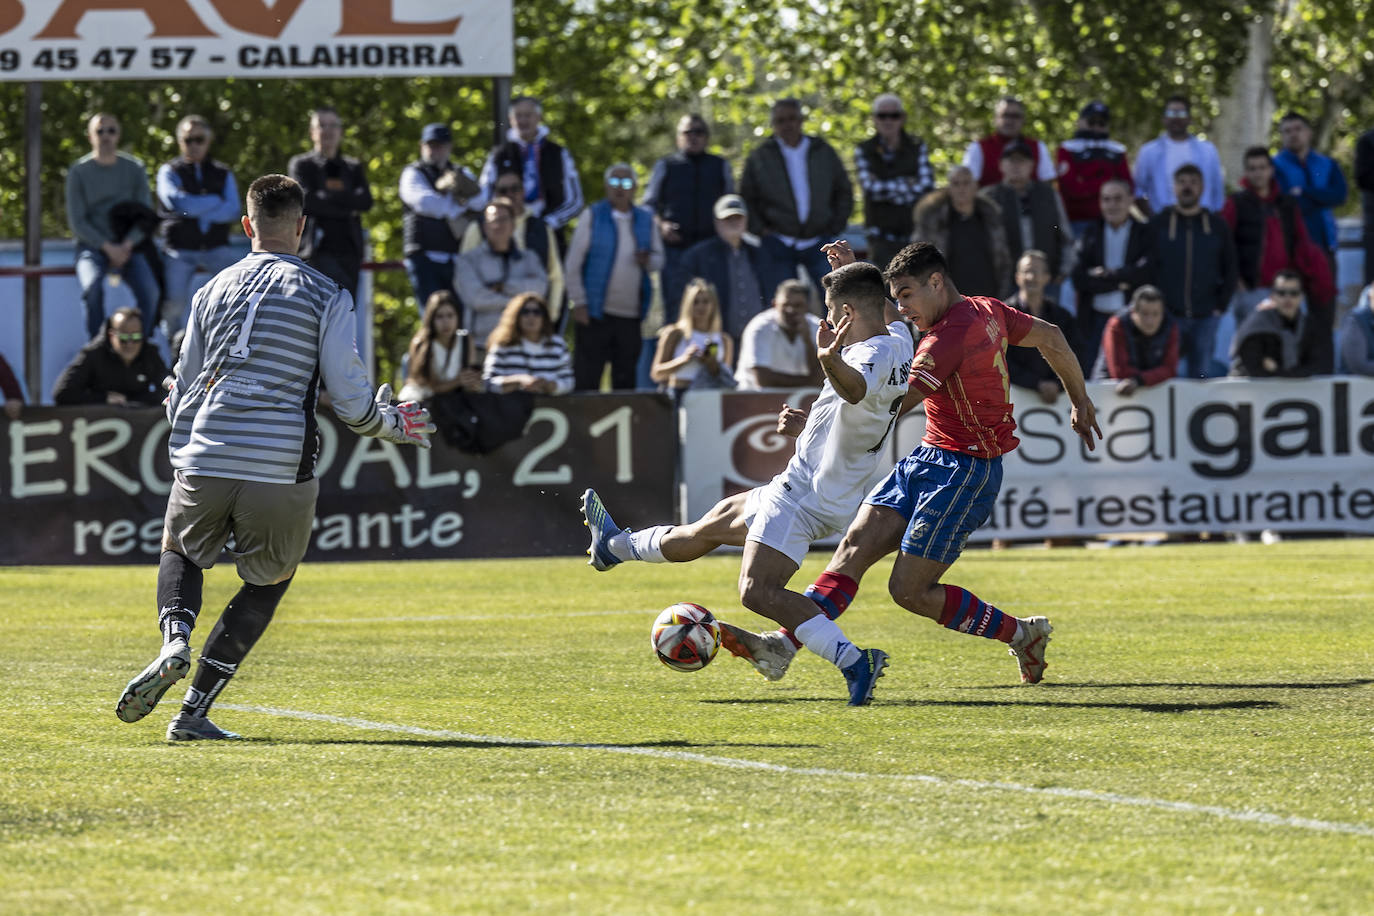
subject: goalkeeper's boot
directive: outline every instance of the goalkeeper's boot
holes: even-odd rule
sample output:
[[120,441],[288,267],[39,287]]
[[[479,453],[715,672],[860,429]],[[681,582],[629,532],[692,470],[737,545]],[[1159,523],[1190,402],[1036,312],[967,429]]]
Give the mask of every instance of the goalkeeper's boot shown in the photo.
[[722,645],[735,656],[745,659],[762,675],[770,681],[777,681],[783,678],[790,663],[796,652],[796,648],[786,636],[777,631],[754,633],[721,620],[720,624],[722,636]]
[[191,663],[191,654],[187,641],[180,639],[175,639],[164,644],[157,658],[127,684],[117,704],[116,713],[120,720],[130,723],[137,722],[153,710],[167,690],[189,672]]
[[599,571],[605,571],[622,562],[609,549],[609,539],[621,531],[614,523],[607,512],[600,498],[593,489],[587,489],[582,496],[582,513],[584,517],[584,523],[590,532],[591,541],[588,553],[590,557],[589,564]]
[[208,740],[241,740],[242,735],[221,729],[213,724],[206,716],[180,712],[169,724],[166,736],[167,742],[178,742]]
[[1009,653],[1016,658],[1022,683],[1031,684],[1040,683],[1047,665],[1045,658],[1045,651],[1053,629],[1048,619],[1042,616],[1021,619],[1019,638],[1014,639],[1009,647]]
[[847,682],[850,695],[848,705],[853,706],[867,705],[871,702],[877,679],[884,675],[884,670],[888,665],[888,654],[881,649],[862,649],[859,660],[842,670]]

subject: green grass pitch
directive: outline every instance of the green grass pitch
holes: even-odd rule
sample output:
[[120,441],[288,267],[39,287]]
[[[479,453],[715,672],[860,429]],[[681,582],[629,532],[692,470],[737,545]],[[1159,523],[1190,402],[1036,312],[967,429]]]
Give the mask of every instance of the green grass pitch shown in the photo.
[[[1366,913],[1374,911],[1374,594],[1370,539],[966,554],[947,577],[1014,614],[1047,613],[1056,626],[1045,683],[1023,688],[1002,644],[952,633],[895,609],[876,570],[841,623],[856,643],[887,649],[893,661],[869,708],[848,709],[840,673],[804,652],[783,682],[770,684],[725,652],[700,673],[674,673],[652,658],[647,632],[659,608],[694,600],[737,622],[762,627],[734,598],[739,558],[727,555],[679,566],[628,565],[599,575],[576,559],[307,566],[211,717],[250,740],[232,744],[167,746],[161,737],[184,692],[179,684],[146,721],[126,726],[113,716],[119,689],[155,654],[154,563],[136,567],[0,569],[0,912],[7,913],[967,913]],[[198,646],[238,580],[223,566],[209,572]],[[797,582],[821,572],[826,556],[813,553]]]

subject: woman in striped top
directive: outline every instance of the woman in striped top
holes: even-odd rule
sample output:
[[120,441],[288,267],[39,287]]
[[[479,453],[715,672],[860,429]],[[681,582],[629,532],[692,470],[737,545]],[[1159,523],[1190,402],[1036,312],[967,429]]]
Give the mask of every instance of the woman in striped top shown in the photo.
[[650,377],[670,391],[681,391],[691,387],[734,387],[734,380],[730,370],[734,361],[734,341],[722,329],[718,296],[714,285],[701,278],[694,278],[685,288],[678,322],[661,330]]
[[562,337],[557,334],[545,300],[534,293],[523,293],[512,298],[506,306],[495,329],[488,339],[482,378],[491,392],[526,391],[539,394],[565,394],[573,388],[573,375],[570,354]]

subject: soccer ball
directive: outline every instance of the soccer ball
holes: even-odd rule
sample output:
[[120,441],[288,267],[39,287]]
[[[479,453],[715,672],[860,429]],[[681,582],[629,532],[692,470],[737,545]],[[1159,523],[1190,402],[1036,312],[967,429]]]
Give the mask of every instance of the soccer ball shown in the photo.
[[682,602],[663,610],[654,623],[651,634],[651,644],[658,658],[663,664],[680,671],[696,671],[706,666],[715,656],[721,644],[720,626],[709,610],[695,604]]

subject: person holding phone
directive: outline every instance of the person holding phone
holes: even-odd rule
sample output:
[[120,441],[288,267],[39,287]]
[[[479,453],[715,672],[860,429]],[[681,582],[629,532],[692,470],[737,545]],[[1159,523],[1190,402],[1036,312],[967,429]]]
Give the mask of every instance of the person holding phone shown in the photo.
[[715,287],[705,279],[695,278],[685,286],[678,320],[660,331],[651,376],[654,381],[674,393],[693,388],[733,388],[736,384],[732,371],[734,359],[734,341],[722,330],[719,301]]
[[399,397],[404,401],[420,401],[460,388],[474,392],[482,389],[480,374],[472,368],[468,331],[459,328],[459,310],[455,294],[447,289],[432,293],[426,304],[424,321],[412,339],[408,350],[406,380]]

